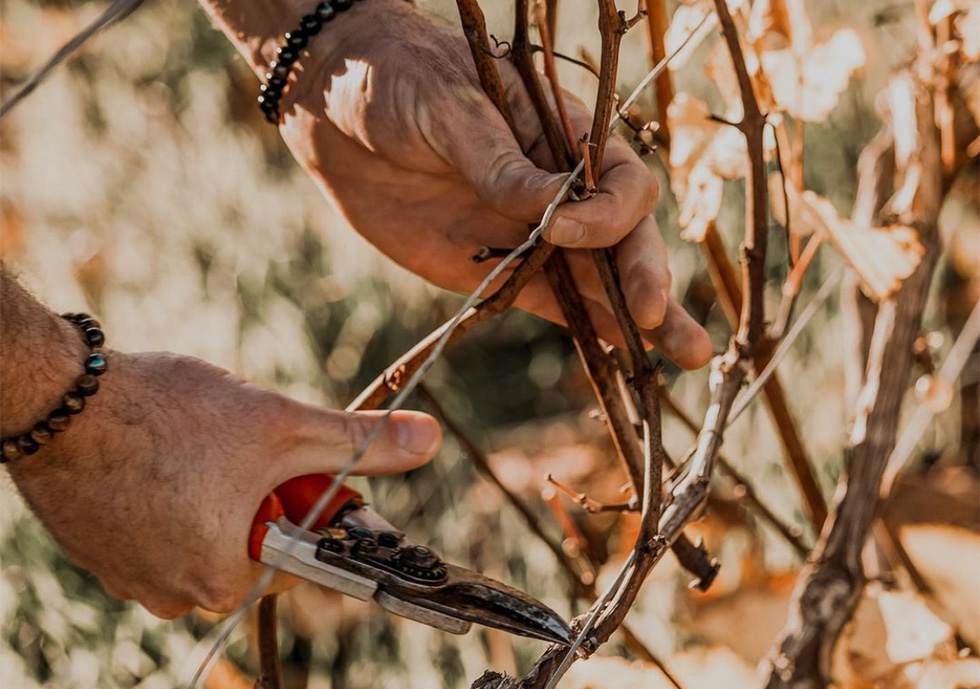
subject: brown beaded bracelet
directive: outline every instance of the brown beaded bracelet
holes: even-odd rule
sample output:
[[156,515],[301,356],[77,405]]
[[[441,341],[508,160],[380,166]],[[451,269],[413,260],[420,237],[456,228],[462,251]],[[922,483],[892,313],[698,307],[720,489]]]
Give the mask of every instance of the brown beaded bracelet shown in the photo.
[[84,363],[85,373],[77,378],[74,388],[64,395],[60,406],[53,411],[42,421],[34,425],[31,430],[15,435],[0,439],[0,464],[34,454],[56,434],[66,430],[72,416],[81,413],[85,407],[85,398],[94,395],[99,389],[98,377],[107,370],[108,362],[105,354],[96,350],[105,343],[104,334],[98,321],[86,314],[65,313],[61,316],[78,328],[91,351],[87,356]]

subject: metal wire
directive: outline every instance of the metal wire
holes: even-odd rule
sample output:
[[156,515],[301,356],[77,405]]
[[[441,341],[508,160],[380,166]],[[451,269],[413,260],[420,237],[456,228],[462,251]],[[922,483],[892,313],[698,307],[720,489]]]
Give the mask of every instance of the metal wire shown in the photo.
[[19,103],[39,86],[49,75],[56,68],[93,36],[117,21],[123,19],[141,5],[144,0],[115,0],[101,15],[66,43],[46,62],[5,102],[0,107],[0,118],[4,117]]
[[[334,497],[344,481],[387,424],[392,413],[401,407],[442,353],[452,334],[467,312],[510,263],[536,244],[541,235],[548,225],[556,209],[584,168],[584,158],[569,174],[561,188],[547,208],[540,222],[522,244],[501,260],[468,297],[448,324],[428,356],[393,399],[386,413],[367,436],[341,471],[335,476],[331,486],[317,501],[299,526],[300,530],[308,529]],[[263,572],[248,596],[219,626],[218,635],[187,685],[187,689],[195,689],[207,674],[226,645],[231,634],[243,617],[248,607],[258,600],[272,581],[275,574],[298,541],[294,537],[289,544]],[[644,78],[624,102],[623,110],[629,107],[650,84],[667,68],[671,61],[687,44],[712,13],[708,12],[677,49],[658,63]],[[608,130],[612,131],[621,119],[619,112],[615,112],[611,118]],[[584,638],[580,636],[579,646]]]

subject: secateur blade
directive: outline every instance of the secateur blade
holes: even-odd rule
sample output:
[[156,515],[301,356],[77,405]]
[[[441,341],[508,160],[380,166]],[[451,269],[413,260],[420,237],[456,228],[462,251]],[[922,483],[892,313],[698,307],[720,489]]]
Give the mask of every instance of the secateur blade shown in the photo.
[[552,609],[525,593],[473,571],[446,563],[448,582],[429,595],[420,596],[410,591],[384,589],[418,606],[445,612],[457,618],[516,634],[554,643],[571,645],[571,630],[565,621]]
[[248,546],[252,558],[313,582],[363,600],[373,599],[390,612],[456,634],[464,634],[474,623],[549,642],[569,644],[571,633],[567,623],[552,609],[523,592],[471,570],[444,562],[431,549],[414,543],[365,504],[359,493],[344,487],[308,530],[297,527],[333,480],[320,474],[298,477],[282,485],[263,504],[255,518]]
[[569,644],[571,635],[568,625],[555,611],[526,593],[466,568],[443,562],[431,549],[413,543],[368,507],[346,513],[335,526],[340,528],[319,540],[315,559],[329,566],[343,569],[375,581],[378,587],[375,599],[389,611],[455,633],[465,633],[471,623],[500,629],[511,633],[554,643]]

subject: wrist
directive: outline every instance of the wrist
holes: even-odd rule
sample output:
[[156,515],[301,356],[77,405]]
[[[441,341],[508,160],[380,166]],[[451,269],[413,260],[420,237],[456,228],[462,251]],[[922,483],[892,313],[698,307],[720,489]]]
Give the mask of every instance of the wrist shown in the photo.
[[[266,73],[285,32],[295,30],[303,16],[312,13],[320,0],[202,0],[205,9],[246,60],[254,72],[261,77]],[[369,32],[398,16],[414,12],[409,2],[402,0],[357,0],[352,8],[328,26],[315,38],[317,54],[337,54],[352,34],[362,34],[366,28]],[[310,52],[311,45],[303,53]],[[301,61],[308,57],[304,54]]]
[[0,434],[4,437],[27,431],[58,405],[65,393],[71,389],[75,381],[84,371],[84,362],[88,348],[73,325],[44,309],[28,322],[14,323],[16,319],[4,318],[4,328],[17,330],[3,335],[0,356]]

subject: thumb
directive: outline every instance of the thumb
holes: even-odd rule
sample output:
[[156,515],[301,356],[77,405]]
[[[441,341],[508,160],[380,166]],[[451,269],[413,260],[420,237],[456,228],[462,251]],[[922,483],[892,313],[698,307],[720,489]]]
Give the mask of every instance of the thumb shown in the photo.
[[566,175],[548,172],[538,167],[526,157],[503,118],[487,101],[476,106],[469,117],[454,118],[448,132],[449,154],[458,171],[471,185],[477,196],[495,211],[511,219],[529,223],[537,223],[565,180]]
[[297,476],[314,473],[337,474],[365,444],[379,425],[384,423],[352,470],[353,475],[381,475],[405,472],[423,465],[435,455],[441,445],[442,437],[441,427],[434,418],[424,413],[412,411],[399,411],[391,413],[390,418],[384,422],[387,412],[363,412],[353,413],[323,409],[309,405],[301,405],[298,422],[292,438],[285,440],[286,449],[276,472],[278,484]]

